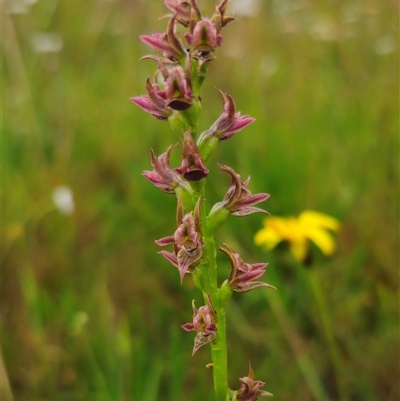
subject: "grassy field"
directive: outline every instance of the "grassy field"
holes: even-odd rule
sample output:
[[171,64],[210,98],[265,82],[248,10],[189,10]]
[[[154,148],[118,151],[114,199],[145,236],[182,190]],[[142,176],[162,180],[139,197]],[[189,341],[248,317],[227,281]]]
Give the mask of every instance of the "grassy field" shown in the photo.
[[[137,35],[163,31],[166,21],[157,19],[167,12],[161,0],[58,0],[46,1],[8,0],[2,6],[2,285],[1,308],[2,330],[2,401],[212,401],[212,374],[204,367],[211,359],[206,346],[192,357],[193,336],[179,327],[192,319],[191,300],[201,296],[188,277],[181,287],[177,271],[160,256],[154,240],[173,232],[175,225],[175,200],[160,192],[140,175],[150,167],[149,148],[160,154],[177,139],[166,125],[146,115],[128,100],[145,92],[144,79],[154,71],[154,62],[137,60],[152,51],[140,42]],[[221,103],[216,87],[233,94],[238,110],[257,119],[255,123],[218,149],[209,164],[208,199],[210,205],[224,195],[229,182],[216,163],[229,164],[244,177],[251,176],[250,190],[272,194],[264,206],[273,215],[295,215],[308,208],[339,218],[342,227],[337,237],[338,249],[333,257],[325,258],[314,248],[314,266],[310,271],[298,266],[284,245],[268,254],[254,244],[254,233],[262,227],[262,216],[256,214],[244,219],[230,219],[217,238],[237,248],[245,260],[270,262],[264,280],[278,288],[277,292],[261,289],[233,297],[228,309],[229,374],[231,387],[238,388],[238,378],[247,375],[248,360],[276,401],[396,401],[400,398],[399,373],[399,154],[398,5],[395,1],[366,0],[350,1],[264,0],[250,2],[242,9],[242,0],[231,0],[230,9],[236,11],[236,21],[224,28],[224,44],[211,66],[203,92],[203,129],[207,128],[220,115]],[[54,191],[64,185],[74,199],[59,211],[53,201]],[[313,290],[315,284],[323,295],[326,313],[321,315]],[[230,270],[226,260],[220,256],[221,279]],[[214,1],[197,0],[212,14]],[[329,337],[336,345],[332,353]]]

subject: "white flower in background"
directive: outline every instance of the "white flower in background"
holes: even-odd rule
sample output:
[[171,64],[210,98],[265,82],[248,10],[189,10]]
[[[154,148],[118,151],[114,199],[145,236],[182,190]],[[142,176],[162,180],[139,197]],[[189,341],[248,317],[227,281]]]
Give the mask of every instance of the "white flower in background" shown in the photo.
[[380,55],[384,55],[392,53],[396,51],[397,46],[396,41],[393,35],[389,34],[387,34],[377,39],[374,44],[374,50],[376,54]]
[[232,0],[232,2],[230,8],[233,10],[234,14],[240,16],[255,17],[258,13],[260,9],[260,0]]
[[67,186],[57,186],[53,191],[52,195],[52,199],[57,209],[61,213],[65,215],[70,215],[74,212],[75,206],[74,204],[72,190]]
[[56,53],[60,52],[63,47],[63,41],[62,37],[58,33],[36,32],[33,36],[31,42],[33,48],[35,52],[40,54],[45,53]]

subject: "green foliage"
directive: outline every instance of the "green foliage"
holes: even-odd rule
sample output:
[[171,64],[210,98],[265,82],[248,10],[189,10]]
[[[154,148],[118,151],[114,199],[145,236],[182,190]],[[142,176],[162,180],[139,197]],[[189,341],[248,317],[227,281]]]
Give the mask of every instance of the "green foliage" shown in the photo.
[[[175,203],[140,176],[143,170],[150,169],[149,148],[159,154],[178,138],[128,101],[129,97],[144,93],[148,61],[137,62],[144,52],[137,35],[162,30],[165,24],[153,17],[167,13],[161,1],[69,1],[26,3],[27,13],[2,15],[3,40],[2,201],[3,208],[2,289],[3,360],[15,400],[138,401],[204,400],[211,392],[212,374],[204,367],[209,361],[208,353],[200,351],[191,358],[192,340],[179,326],[192,318],[191,301],[196,292],[189,279],[180,286],[178,272],[158,254],[153,241],[172,232]],[[296,215],[307,207],[338,217],[342,224],[336,256],[326,261],[315,251],[316,273],[325,295],[335,335],[345,367],[344,378],[350,400],[395,400],[399,399],[398,249],[398,84],[397,11],[394,3],[371,0],[364,2],[312,2],[264,1],[256,17],[240,16],[224,32],[224,42],[203,89],[203,121],[210,125],[220,113],[221,102],[215,86],[233,95],[237,109],[258,119],[254,124],[217,149],[218,159],[251,177],[250,190],[272,194],[265,207],[271,214]],[[253,235],[261,226],[260,215],[242,219],[229,219],[221,234],[248,262],[269,261],[265,280],[279,289],[272,296],[260,288],[243,297],[236,293],[227,313],[231,378],[245,376],[248,359],[277,401],[335,399],[338,391],[331,379],[333,368],[318,313],[304,275],[283,246],[268,255],[254,245]],[[52,203],[52,193],[58,185],[66,185],[72,190],[75,208],[71,215],[62,215]],[[209,177],[208,205],[220,200],[230,183],[221,171],[218,177]],[[63,48],[45,53],[37,33],[59,33]],[[221,257],[219,268],[228,272],[227,262]]]

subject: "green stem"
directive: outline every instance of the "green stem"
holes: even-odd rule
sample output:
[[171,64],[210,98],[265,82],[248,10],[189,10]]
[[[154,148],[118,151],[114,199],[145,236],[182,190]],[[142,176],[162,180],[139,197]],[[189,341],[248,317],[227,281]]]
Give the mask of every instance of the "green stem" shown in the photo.
[[217,316],[217,320],[216,324],[217,328],[216,338],[211,344],[212,363],[215,395],[215,401],[227,401],[229,392],[228,383],[227,351],[226,336],[226,326],[225,305],[227,296],[221,298],[217,284],[217,276],[216,251],[214,237],[204,236],[205,245],[203,249],[203,261],[199,267],[193,272],[193,278],[196,286],[203,291],[204,300],[207,304],[207,298],[209,295],[213,307]]
[[327,340],[329,353],[335,370],[335,376],[338,389],[340,401],[348,401],[349,397],[346,391],[346,385],[343,366],[337,342],[332,329],[332,325],[330,321],[330,316],[320,284],[318,280],[314,269],[305,269],[308,273],[308,277],[321,318],[323,328],[326,339]]
[[218,330],[216,339],[211,345],[213,368],[213,372],[215,396],[215,401],[227,401],[229,389],[228,387],[227,368],[227,357],[226,334],[226,317],[224,308],[218,308],[217,312],[218,316]]
[[211,344],[215,398],[215,401],[227,401],[229,390],[228,386],[226,330],[226,323],[225,306],[218,293],[217,276],[216,251],[214,238],[212,237],[205,236],[205,249],[207,249],[208,269],[209,277],[211,278],[210,283],[209,294],[218,318],[217,326],[218,330],[216,334],[216,338]]

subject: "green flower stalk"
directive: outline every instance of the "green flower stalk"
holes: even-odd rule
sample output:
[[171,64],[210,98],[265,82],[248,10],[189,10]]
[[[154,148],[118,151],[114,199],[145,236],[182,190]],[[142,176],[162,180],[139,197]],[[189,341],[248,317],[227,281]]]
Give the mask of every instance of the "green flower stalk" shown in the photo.
[[[247,263],[227,244],[217,247],[214,235],[230,216],[242,217],[257,212],[267,213],[262,209],[254,206],[270,198],[266,193],[252,194],[248,188],[250,177],[242,182],[241,176],[230,167],[220,164],[220,169],[230,175],[231,183],[221,201],[208,208],[205,201],[206,180],[210,172],[207,164],[219,144],[228,140],[253,122],[253,118],[236,111],[236,105],[231,95],[219,90],[224,105],[221,115],[208,130],[198,134],[198,129],[203,100],[200,93],[210,62],[216,59],[215,51],[223,44],[222,28],[235,19],[226,14],[227,0],[222,0],[211,18],[203,18],[196,0],[164,0],[164,4],[173,14],[169,15],[166,32],[139,36],[143,42],[160,53],[141,58],[156,61],[157,65],[153,80],[147,78],[145,86],[148,95],[133,97],[132,102],[158,120],[168,122],[173,132],[181,138],[182,146],[181,166],[171,167],[170,156],[176,145],[172,145],[162,154],[158,156],[151,150],[151,164],[154,170],[142,172],[143,176],[166,194],[175,195],[177,200],[176,227],[169,236],[156,240],[156,244],[164,248],[159,253],[177,268],[181,282],[190,274],[196,286],[202,293],[204,305],[199,307],[192,303],[193,320],[181,326],[186,332],[195,331],[193,354],[204,346],[211,347],[212,364],[215,396],[215,401],[256,401],[258,397],[272,395],[262,389],[264,382],[253,379],[253,371],[250,365],[249,375],[240,379],[242,383],[238,390],[229,389],[225,308],[233,291],[244,293],[259,287],[275,287],[260,281],[254,281],[264,274],[267,263]],[[217,282],[216,250],[223,252],[231,262],[231,274],[221,285]],[[177,30],[178,24],[187,29],[182,39]]]

